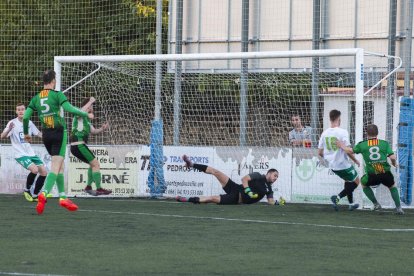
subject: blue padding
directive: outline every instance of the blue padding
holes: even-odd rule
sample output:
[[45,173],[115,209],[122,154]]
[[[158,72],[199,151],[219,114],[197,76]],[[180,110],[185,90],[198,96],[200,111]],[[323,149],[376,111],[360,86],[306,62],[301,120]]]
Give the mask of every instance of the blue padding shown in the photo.
[[150,140],[150,170],[148,178],[148,186],[152,197],[157,197],[161,196],[165,192],[166,188],[163,170],[164,159],[163,150],[163,125],[162,120],[153,120],[152,124]]
[[401,200],[408,205],[412,203],[413,168],[412,159],[413,155],[412,146],[412,142],[414,122],[414,100],[408,97],[402,97],[400,105],[400,118],[398,132],[399,132],[398,145],[398,162],[399,166],[400,194]]

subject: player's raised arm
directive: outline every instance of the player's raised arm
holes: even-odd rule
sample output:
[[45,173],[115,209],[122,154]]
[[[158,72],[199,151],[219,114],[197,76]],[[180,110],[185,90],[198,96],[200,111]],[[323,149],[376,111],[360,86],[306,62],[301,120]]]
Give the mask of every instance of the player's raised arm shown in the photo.
[[107,122],[105,123],[101,126],[101,127],[97,129],[95,128],[91,125],[91,134],[97,134],[101,133],[105,130],[108,129],[109,125]]
[[88,113],[74,106],[67,101],[63,103],[62,106],[64,110],[75,115],[77,115],[83,117],[88,117]]
[[90,97],[89,101],[83,106],[82,105],[81,110],[87,112],[88,110],[96,100],[94,97]]
[[11,120],[7,125],[6,127],[1,134],[0,138],[1,137],[2,138],[6,138],[9,134],[13,128],[14,126],[14,124]]

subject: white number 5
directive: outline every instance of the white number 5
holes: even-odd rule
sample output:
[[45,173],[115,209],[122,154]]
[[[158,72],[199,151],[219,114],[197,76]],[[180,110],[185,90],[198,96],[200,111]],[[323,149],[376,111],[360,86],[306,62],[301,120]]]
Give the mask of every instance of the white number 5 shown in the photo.
[[42,98],[41,100],[40,98],[40,103],[42,107],[46,107],[45,108],[43,111],[42,109],[42,113],[45,113],[49,111],[50,110],[50,106],[46,103],[44,102],[49,98]]

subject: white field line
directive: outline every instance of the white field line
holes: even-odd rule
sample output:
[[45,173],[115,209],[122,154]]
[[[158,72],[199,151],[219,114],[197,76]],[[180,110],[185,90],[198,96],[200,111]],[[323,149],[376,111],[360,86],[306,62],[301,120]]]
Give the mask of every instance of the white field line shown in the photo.
[[414,232],[414,229],[409,228],[405,229],[401,229],[383,228],[374,228],[351,226],[339,225],[319,224],[305,223],[297,222],[275,221],[260,220],[244,219],[233,218],[213,217],[191,216],[182,215],[166,214],[149,213],[137,212],[124,212],[114,211],[92,210],[87,210],[83,209],[78,212],[90,212],[112,214],[122,214],[126,215],[147,216],[169,217],[176,218],[181,218],[197,220],[205,220],[226,221],[245,222],[250,223],[269,224],[293,225],[326,228],[352,229],[355,230],[376,231],[383,232]]
[[26,273],[10,272],[4,272],[0,271],[0,275],[9,275],[26,276],[71,276],[69,275],[52,274],[40,274]]

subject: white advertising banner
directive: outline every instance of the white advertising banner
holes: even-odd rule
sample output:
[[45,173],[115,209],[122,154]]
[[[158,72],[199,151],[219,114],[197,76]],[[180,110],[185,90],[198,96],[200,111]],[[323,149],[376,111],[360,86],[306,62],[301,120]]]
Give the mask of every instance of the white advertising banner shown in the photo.
[[[101,186],[106,189],[112,190],[111,196],[125,197],[138,195],[137,189],[139,181],[138,173],[139,173],[138,167],[140,155],[140,150],[141,146],[88,146],[100,163],[101,179]],[[67,165],[68,175],[67,179],[69,196],[84,196],[88,195],[84,191],[87,181],[89,164],[84,163],[70,153]],[[94,182],[91,188],[96,189]]]
[[[185,196],[183,197],[200,196],[206,196],[211,195],[212,189],[211,185],[212,181],[212,176],[201,172],[186,168],[181,156],[185,154],[191,157],[191,160],[195,163],[203,164],[209,166],[213,166],[213,148],[203,147],[184,147],[164,146],[163,150],[164,158],[163,172],[166,185],[166,189],[163,196],[168,197]],[[150,187],[148,186],[149,160],[150,151],[149,147],[143,146],[142,148],[139,167],[140,167],[140,173],[141,183],[145,183],[145,185],[140,185],[139,190],[141,196],[150,196],[151,194]]]
[[343,188],[344,182],[322,163],[320,158],[317,157],[317,149],[294,149],[293,152],[292,175],[292,201],[299,202],[326,203],[332,195],[338,194]]
[[[246,175],[253,172],[257,172],[265,175],[269,169],[273,168],[279,171],[279,179],[272,185],[274,193],[274,198],[277,199],[281,196],[290,201],[291,187],[290,183],[291,177],[291,171],[292,155],[290,149],[274,148],[263,148],[253,147],[249,148],[233,147],[215,147],[214,158],[214,166],[227,175],[237,184],[241,184],[241,178]],[[214,178],[213,183],[213,194],[223,194],[224,191],[218,181]],[[262,200],[266,202],[266,197]]]
[[[252,172],[258,172],[264,175],[271,167],[279,170],[279,177],[273,186],[275,200],[282,196],[288,201],[297,202],[329,203],[329,197],[340,192],[343,187],[343,181],[330,170],[322,164],[318,157],[316,149],[307,149],[239,147],[185,147],[163,146],[164,161],[163,170],[166,189],[162,196],[167,197],[185,196],[183,197],[217,195],[225,193],[219,182],[214,176],[186,168],[182,159],[183,154],[189,155],[193,162],[213,167],[221,171],[235,182],[241,185],[241,178]],[[146,146],[89,146],[100,163],[102,177],[101,181],[102,187],[113,191],[112,196],[120,197],[139,196],[151,196],[151,191],[148,185],[148,177],[150,170],[150,148]],[[14,194],[23,192],[28,172],[15,161],[12,145],[2,145],[0,149],[0,193]],[[86,196],[84,189],[86,185],[88,164],[83,163],[67,151],[65,163],[65,171],[68,196]],[[44,162],[49,172],[51,159],[43,145],[32,145],[36,153]],[[359,199],[360,195],[356,192],[355,199]],[[52,194],[57,195],[55,187]],[[93,189],[97,188],[93,183]]]

